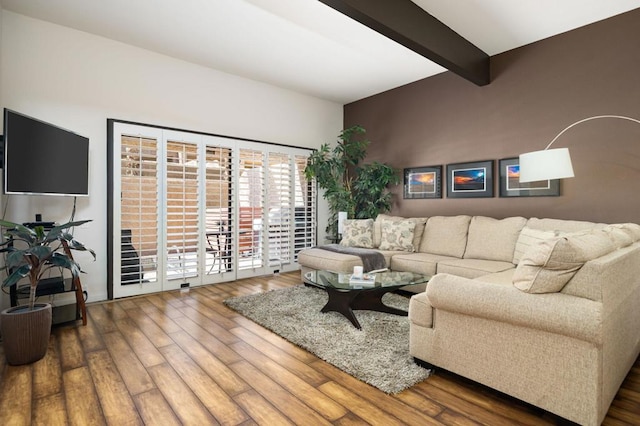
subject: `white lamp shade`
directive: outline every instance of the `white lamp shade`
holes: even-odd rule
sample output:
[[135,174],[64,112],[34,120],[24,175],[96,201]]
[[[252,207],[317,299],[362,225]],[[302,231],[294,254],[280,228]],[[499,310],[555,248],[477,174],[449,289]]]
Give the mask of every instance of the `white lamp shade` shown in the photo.
[[568,148],[559,148],[532,152],[521,154],[519,158],[520,176],[519,181],[524,183],[529,182],[574,177],[573,168]]
[[338,233],[341,234],[343,233],[344,227],[344,222],[348,217],[348,213],[346,212],[338,212]]

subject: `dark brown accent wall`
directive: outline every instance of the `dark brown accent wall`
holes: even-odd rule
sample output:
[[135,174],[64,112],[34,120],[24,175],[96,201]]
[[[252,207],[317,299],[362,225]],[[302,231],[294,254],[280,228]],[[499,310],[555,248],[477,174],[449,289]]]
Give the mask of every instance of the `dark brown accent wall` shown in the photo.
[[[543,149],[565,127],[583,118],[603,114],[624,115],[640,120],[640,8],[630,12],[491,57],[492,83],[481,88],[449,72],[444,73],[346,105],[344,109],[345,128],[358,123],[364,127],[371,142],[366,161],[385,161],[400,171],[404,168],[493,159],[516,157],[523,152]],[[495,197],[479,199],[447,199],[444,186],[442,199],[405,200],[402,196],[402,184],[394,188],[394,214],[412,216],[453,215],[457,214],[486,215],[499,218],[515,215],[610,222],[640,222],[640,125],[631,121],[601,119],[581,124],[569,130],[553,146],[570,148],[576,177],[561,181],[561,197],[500,198],[496,168]]]

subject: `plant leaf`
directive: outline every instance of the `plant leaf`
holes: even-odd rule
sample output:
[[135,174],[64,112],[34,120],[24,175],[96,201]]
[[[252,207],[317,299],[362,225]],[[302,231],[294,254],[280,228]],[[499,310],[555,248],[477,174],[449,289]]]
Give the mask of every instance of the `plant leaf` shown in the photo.
[[60,253],[55,252],[47,261],[47,264],[49,264],[67,269],[70,271],[73,277],[77,277],[80,273],[80,269],[77,263],[69,258],[68,256]]
[[35,240],[37,236],[36,232],[34,230],[19,224],[14,223],[0,220],[0,226],[6,227],[5,235],[11,238],[24,240],[28,242],[31,242]]
[[9,287],[17,283],[21,279],[29,275],[29,273],[31,270],[31,265],[25,264],[18,268],[3,281],[3,287]]
[[47,258],[51,255],[52,251],[51,247],[42,245],[38,245],[38,246],[31,247],[30,249],[26,250],[25,251],[30,253],[36,256],[41,262]]
[[83,243],[81,243],[76,240],[71,240],[69,247],[74,250],[81,251],[87,251],[91,253],[95,262],[96,256],[95,251],[91,249],[86,247]]
[[26,264],[29,264],[25,256],[29,255],[26,250],[16,250],[7,255],[5,263],[8,268],[14,268],[19,267]]
[[83,220],[81,221],[76,221],[68,222],[64,224],[53,227],[46,236],[44,241],[47,242],[63,239],[63,231],[70,228],[74,227],[79,226],[92,221],[93,220]]

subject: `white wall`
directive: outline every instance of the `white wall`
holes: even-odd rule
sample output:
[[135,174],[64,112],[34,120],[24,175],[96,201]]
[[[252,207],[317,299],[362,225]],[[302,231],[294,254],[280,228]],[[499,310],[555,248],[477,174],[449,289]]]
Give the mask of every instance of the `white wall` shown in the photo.
[[[300,146],[318,148],[321,143],[335,140],[343,124],[342,105],[220,72],[89,34],[3,10],[1,19],[0,68],[0,98],[3,106],[71,130],[90,138],[90,198],[79,198],[76,219],[93,219],[92,223],[76,230],[76,237],[97,252],[98,260],[93,263],[80,253],[78,259],[88,274],[81,277],[90,301],[105,300],[107,270],[106,119],[112,118]],[[71,213],[72,199],[64,197],[10,196],[6,219],[18,222],[33,220],[35,213],[42,213],[44,220],[66,221]],[[323,200],[319,198],[321,215],[319,224],[326,223],[327,208]],[[319,225],[319,238],[323,237],[325,225]]]

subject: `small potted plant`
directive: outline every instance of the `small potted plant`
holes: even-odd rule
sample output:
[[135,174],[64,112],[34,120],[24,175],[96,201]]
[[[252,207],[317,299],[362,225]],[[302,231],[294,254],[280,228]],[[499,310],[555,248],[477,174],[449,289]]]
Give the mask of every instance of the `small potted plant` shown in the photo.
[[68,270],[75,279],[81,272],[80,266],[64,250],[65,245],[72,250],[91,252],[95,261],[95,252],[74,239],[69,229],[91,221],[89,220],[70,222],[54,227],[47,231],[43,226],[36,226],[32,228],[16,223],[0,220],[0,225],[6,229],[4,235],[7,240],[0,245],[0,253],[6,253],[5,268],[7,275],[2,284],[3,288],[15,285],[23,278],[28,278],[30,286],[28,305],[7,308],[0,313],[0,326],[6,360],[11,365],[19,365],[34,362],[45,356],[47,350],[51,327],[51,305],[47,303],[35,304],[37,287],[45,272],[52,268],[63,268]]

